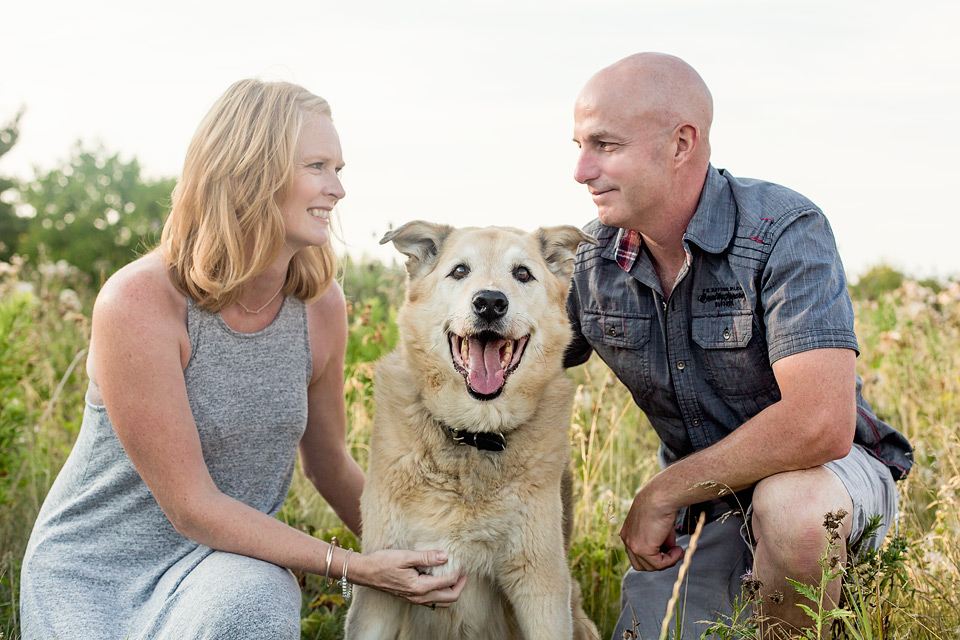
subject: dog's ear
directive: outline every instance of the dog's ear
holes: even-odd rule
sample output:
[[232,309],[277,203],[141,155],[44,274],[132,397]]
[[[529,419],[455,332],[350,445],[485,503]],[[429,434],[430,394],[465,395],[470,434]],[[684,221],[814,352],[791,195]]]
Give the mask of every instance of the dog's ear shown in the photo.
[[422,221],[412,221],[386,233],[380,241],[380,245],[392,241],[396,249],[407,256],[406,267],[409,276],[412,280],[426,274],[433,268],[445,240],[454,228],[450,226]]
[[570,278],[573,272],[575,255],[580,243],[585,242],[596,245],[597,241],[594,237],[573,226],[566,225],[551,227],[540,227],[534,232],[540,240],[541,250],[551,271],[561,277]]

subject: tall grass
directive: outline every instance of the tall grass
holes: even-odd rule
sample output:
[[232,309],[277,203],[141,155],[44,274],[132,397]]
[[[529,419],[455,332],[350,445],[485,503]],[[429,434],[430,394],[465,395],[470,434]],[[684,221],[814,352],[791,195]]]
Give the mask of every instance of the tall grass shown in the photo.
[[[916,447],[916,468],[901,485],[901,518],[883,553],[848,571],[845,605],[860,626],[837,625],[835,637],[944,639],[960,637],[960,436],[957,429],[960,392],[960,285],[954,283],[939,291],[906,280],[897,290],[855,303],[862,353],[857,365],[865,383],[864,392],[880,416],[907,435]],[[0,454],[0,631],[5,639],[18,637],[16,598],[20,558],[39,506],[78,432],[86,376],[83,365],[93,292],[69,266],[17,264],[0,265]],[[569,372],[578,385],[571,417],[570,444],[577,502],[570,566],[582,587],[586,612],[595,620],[604,637],[609,637],[619,614],[619,582],[628,565],[617,533],[637,488],[656,472],[656,436],[624,387],[597,358]],[[366,465],[368,436],[372,421],[372,363],[396,344],[395,312],[402,290],[402,272],[377,265],[348,263],[342,281],[349,300],[350,329],[345,387],[348,404],[348,445],[362,466]],[[280,519],[324,539],[335,535],[356,546],[332,512],[298,470]],[[341,638],[344,603],[334,589],[326,590],[315,576],[303,575],[302,638]]]
[[14,259],[13,263],[0,263],[0,399],[0,444],[4,449],[0,456],[0,536],[0,630],[5,638],[18,638],[17,594],[20,563],[33,523],[43,499],[67,456],[79,430],[87,378],[82,366],[89,338],[89,316],[92,300],[89,287],[80,273],[65,263],[32,265],[29,261]]

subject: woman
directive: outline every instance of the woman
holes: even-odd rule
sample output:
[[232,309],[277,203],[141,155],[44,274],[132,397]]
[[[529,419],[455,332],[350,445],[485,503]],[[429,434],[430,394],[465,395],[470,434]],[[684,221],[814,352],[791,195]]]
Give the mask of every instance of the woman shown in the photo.
[[461,593],[466,578],[422,576],[415,568],[445,563],[443,552],[392,551],[351,555],[273,519],[286,497],[298,447],[304,472],[351,530],[358,532],[363,473],[346,451],[343,369],[347,327],[343,292],[333,280],[336,263],[329,241],[330,214],[345,193],[338,176],[344,160],[327,102],[292,84],[245,80],[232,85],[205,117],[191,143],[159,248],[121,269],[105,284],[94,306],[87,403],[79,439],[41,509],[24,560],[20,585],[23,638],[299,638],[300,589],[287,567],[365,584],[428,606],[449,606]]

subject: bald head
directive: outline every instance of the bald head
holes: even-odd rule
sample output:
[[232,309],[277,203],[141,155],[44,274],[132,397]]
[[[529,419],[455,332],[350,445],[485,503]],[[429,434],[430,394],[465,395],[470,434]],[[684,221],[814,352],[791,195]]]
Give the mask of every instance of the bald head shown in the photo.
[[695,70],[679,58],[657,53],[642,53],[625,58],[595,74],[582,89],[574,109],[574,140],[581,149],[573,178],[588,187],[604,224],[641,231],[647,238],[676,239],[681,251],[679,239],[696,210],[710,162],[709,134],[713,111],[711,94]]
[[601,104],[614,105],[626,117],[638,118],[667,132],[683,122],[694,124],[700,131],[700,143],[709,158],[709,133],[713,116],[713,101],[709,90],[699,74],[688,64],[675,56],[659,53],[638,53],[623,59],[599,71],[587,82],[578,99],[578,108]]

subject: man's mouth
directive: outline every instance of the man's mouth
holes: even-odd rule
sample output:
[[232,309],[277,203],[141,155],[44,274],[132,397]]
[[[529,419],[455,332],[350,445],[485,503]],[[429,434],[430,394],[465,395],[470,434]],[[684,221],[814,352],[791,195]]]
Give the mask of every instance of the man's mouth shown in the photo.
[[591,196],[595,199],[601,197],[610,193],[614,191],[614,189],[595,190],[591,189],[590,192]]
[[480,400],[493,400],[501,394],[508,377],[519,366],[529,335],[516,339],[508,339],[493,331],[485,331],[471,336],[460,336],[453,333],[448,334],[452,358],[455,369],[464,376],[468,392],[474,397]]

